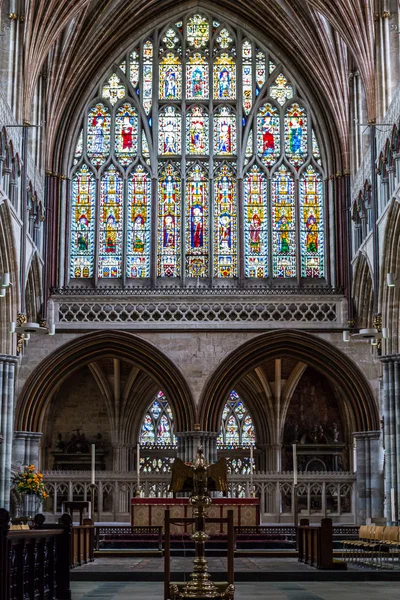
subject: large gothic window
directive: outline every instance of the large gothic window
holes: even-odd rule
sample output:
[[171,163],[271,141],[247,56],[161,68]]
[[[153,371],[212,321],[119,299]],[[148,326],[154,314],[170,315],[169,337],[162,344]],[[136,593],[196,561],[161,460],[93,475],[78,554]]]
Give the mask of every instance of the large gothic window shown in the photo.
[[141,456],[140,461],[142,473],[167,473],[170,469],[170,465],[175,458],[177,445],[177,439],[174,433],[174,421],[171,409],[163,392],[160,390],[148,408],[141,423],[139,438]]
[[70,276],[72,280],[91,279],[95,282],[119,279],[125,283],[170,278],[176,281],[245,279],[298,280],[325,277],[323,172],[320,152],[311,112],[294,81],[267,48],[241,30],[212,15],[203,13],[188,15],[151,32],[110,68],[85,114],[76,144],[72,172],[70,223]]
[[252,418],[245,405],[237,393],[233,390],[230,395],[227,402],[224,407],[221,420],[220,432],[217,441],[218,455],[226,457],[229,473],[246,474],[250,473],[251,469],[249,450],[250,447],[255,447],[256,441],[254,426]]

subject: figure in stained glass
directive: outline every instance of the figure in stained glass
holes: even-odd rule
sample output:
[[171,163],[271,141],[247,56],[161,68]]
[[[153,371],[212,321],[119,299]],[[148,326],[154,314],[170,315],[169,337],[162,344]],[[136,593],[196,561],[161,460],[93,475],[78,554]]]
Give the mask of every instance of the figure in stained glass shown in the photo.
[[208,153],[208,116],[203,108],[199,107],[193,107],[187,116],[187,145],[186,150],[188,154],[204,155]]
[[221,107],[217,112],[214,118],[214,153],[222,155],[233,155],[236,151],[236,131],[235,116],[233,115],[228,107]]
[[234,178],[227,166],[223,166],[215,180],[215,218],[218,224],[218,228],[214,226],[215,243],[214,241],[214,272],[217,277],[229,277],[236,276],[236,267],[237,263],[236,248],[236,200]]
[[208,183],[204,171],[200,165],[195,165],[191,170],[188,175],[186,187],[186,213],[188,221],[186,225],[186,272],[189,277],[200,277],[207,276],[208,271]]
[[255,445],[255,433],[252,418],[243,402],[236,392],[233,390],[230,395],[228,401],[224,407],[221,422],[220,434],[217,439],[217,446],[222,446],[234,448],[243,448]]
[[235,61],[232,56],[228,55],[227,53],[223,53],[215,59],[214,66],[214,99],[225,100],[231,100],[236,98],[236,68]]
[[323,218],[322,183],[321,176],[310,164],[306,172],[302,174],[300,181],[300,212],[301,230],[300,235],[301,257],[301,267],[302,277],[323,277],[324,271],[324,251]]
[[207,99],[209,95],[208,66],[207,60],[199,53],[195,53],[188,58],[186,70],[186,76],[187,80],[186,85],[186,95],[187,99]]
[[294,104],[288,108],[285,117],[285,152],[291,164],[297,168],[304,162],[307,151],[307,117],[304,109],[297,104]]
[[159,150],[159,154],[169,155],[174,154],[179,154],[181,151],[181,117],[176,111],[174,107],[169,106],[164,109],[160,115],[159,122],[159,141],[158,146]]
[[94,223],[95,191],[96,187],[94,175],[84,164],[79,171],[74,175],[72,182],[72,211],[71,234],[71,277],[80,278],[86,278],[93,276],[94,242]]
[[268,166],[272,166],[277,160],[280,154],[280,121],[277,109],[270,104],[265,104],[259,111],[257,115],[257,150],[262,162]]
[[101,182],[100,205],[100,229],[99,238],[100,242],[99,263],[99,270],[98,275],[102,278],[112,278],[121,277],[122,252],[123,210],[122,204],[123,188],[123,184],[122,179],[115,167],[111,166],[103,176]]
[[148,174],[142,166],[138,166],[135,171],[128,180],[128,215],[129,221],[128,228],[127,251],[127,277],[136,278],[148,277],[150,270],[150,215],[151,193],[151,180]]
[[169,445],[175,447],[178,442],[174,433],[174,425],[172,412],[164,394],[161,390],[155,398],[152,403],[148,408],[142,422],[140,434],[140,444],[144,446],[148,445],[155,446],[159,445],[162,446]]
[[163,171],[160,177],[159,184],[159,221],[158,254],[158,275],[168,277],[179,276],[180,272],[180,210],[181,184],[179,176],[172,165],[168,165]]
[[272,218],[273,240],[272,246],[273,254],[273,277],[279,277],[288,278],[296,276],[296,253],[295,232],[296,234],[295,219],[294,182],[293,177],[286,167],[281,166],[279,170],[275,175],[272,181]]
[[267,218],[268,211],[267,196],[267,180],[264,174],[255,165],[244,179],[244,204],[245,226],[245,273],[247,277],[266,277],[268,272],[268,241]]
[[172,53],[169,53],[160,60],[160,99],[167,100],[176,100],[181,98],[181,83],[182,67],[180,62],[180,58]]

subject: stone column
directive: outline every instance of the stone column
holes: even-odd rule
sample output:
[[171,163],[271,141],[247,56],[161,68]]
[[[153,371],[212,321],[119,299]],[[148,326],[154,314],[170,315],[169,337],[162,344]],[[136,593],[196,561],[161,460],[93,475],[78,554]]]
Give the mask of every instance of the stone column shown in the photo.
[[[387,523],[397,524],[399,520],[400,494],[400,354],[382,356],[381,360],[383,364],[383,376],[381,400],[381,413],[383,417],[384,429],[384,437],[383,441],[385,460],[385,515]],[[391,498],[391,489],[394,488],[396,518],[394,522],[392,521]]]
[[20,468],[26,465],[34,464],[39,469],[40,455],[40,442],[43,434],[41,432],[15,431],[14,434],[13,457],[12,463],[18,468]]
[[373,522],[383,517],[383,501],[384,497],[383,488],[383,457],[382,446],[380,440],[380,431],[371,431],[367,432],[361,432],[353,434],[357,441],[357,470],[356,493],[356,520],[358,524],[365,524],[368,518]]
[[8,355],[0,355],[0,431],[3,438],[3,442],[0,446],[0,507],[10,510],[10,487],[11,465],[14,423],[14,392],[15,368],[18,360],[17,357]]
[[211,463],[215,462],[217,457],[216,446],[217,433],[200,431],[191,431],[189,432],[177,432],[176,435],[178,439],[178,448],[177,453],[180,458],[186,462],[190,462],[194,460],[199,446],[202,446],[205,457]]

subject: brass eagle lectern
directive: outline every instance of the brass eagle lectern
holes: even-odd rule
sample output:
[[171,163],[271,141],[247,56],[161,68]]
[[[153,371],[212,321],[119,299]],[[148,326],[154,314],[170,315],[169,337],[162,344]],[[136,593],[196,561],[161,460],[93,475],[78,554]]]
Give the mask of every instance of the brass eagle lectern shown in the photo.
[[173,492],[186,491],[191,492],[189,503],[193,508],[193,516],[195,520],[195,530],[191,537],[195,543],[194,571],[190,576],[190,580],[180,591],[176,585],[170,585],[170,592],[171,600],[177,600],[181,598],[218,598],[228,600],[233,600],[234,592],[234,586],[230,584],[222,594],[210,579],[207,560],[205,556],[205,543],[209,536],[205,531],[205,512],[212,502],[209,491],[227,491],[227,467],[225,458],[221,458],[214,464],[210,464],[206,461],[202,447],[198,447],[197,456],[193,465],[187,464],[178,458],[173,462],[170,489]]

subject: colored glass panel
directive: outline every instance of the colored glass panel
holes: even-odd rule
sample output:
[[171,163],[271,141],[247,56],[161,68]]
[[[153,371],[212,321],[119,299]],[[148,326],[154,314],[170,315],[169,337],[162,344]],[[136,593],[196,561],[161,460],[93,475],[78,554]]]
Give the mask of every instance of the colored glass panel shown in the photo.
[[272,241],[273,277],[282,278],[291,278],[296,277],[296,238],[295,215],[294,180],[293,176],[283,165],[272,179]]
[[243,42],[242,49],[242,79],[243,109],[245,114],[248,115],[250,112],[252,106],[253,92],[253,85],[252,78],[253,80],[252,57],[252,44],[247,40]]
[[302,277],[313,278],[320,278],[324,276],[324,238],[323,215],[323,185],[321,176],[310,165],[306,172],[301,175],[300,182],[300,219],[301,227],[300,236],[301,258],[301,273]]
[[148,164],[150,164],[150,154],[149,147],[146,135],[144,130],[142,130],[142,155],[145,159]]
[[252,419],[246,407],[236,392],[232,391],[227,402],[224,407],[221,422],[220,434],[217,439],[217,446],[227,446],[232,448],[236,448],[254,446],[256,442],[254,428]]
[[188,19],[187,26],[187,39],[188,45],[197,48],[201,48],[207,45],[209,38],[209,24],[208,19],[198,14]]
[[266,58],[264,52],[258,51],[256,55],[256,82],[259,89],[262,88],[266,80]]
[[121,176],[113,165],[105,173],[101,179],[100,194],[100,213],[99,236],[99,255],[98,274],[99,278],[116,278],[121,276],[122,256],[123,228],[123,181]]
[[128,103],[124,103],[117,111],[115,119],[115,154],[119,163],[125,167],[132,162],[138,151],[138,119],[136,110]]
[[159,446],[171,445],[176,446],[177,442],[177,438],[174,434],[174,425],[172,412],[164,394],[160,391],[148,409],[142,423],[140,437],[140,445],[161,445]]
[[186,150],[187,154],[196,155],[205,155],[209,153],[209,120],[207,112],[202,107],[194,106],[188,113],[186,119]]
[[103,87],[103,91],[102,96],[109,100],[112,105],[115,105],[119,99],[125,98],[126,89],[124,84],[122,84],[118,76],[114,73],[109,79],[107,84]]
[[304,163],[307,153],[307,120],[306,111],[296,103],[287,108],[285,119],[285,153],[290,163],[297,168]]
[[180,276],[180,224],[181,214],[180,210],[181,202],[181,180],[175,168],[170,163],[163,171],[159,180],[159,201],[158,230],[158,275],[162,277],[175,277]]
[[124,74],[126,74],[126,63],[124,60],[119,66],[119,67]]
[[150,112],[152,104],[153,76],[153,43],[149,40],[144,43],[143,48],[143,86],[142,97],[143,107],[147,116]]
[[236,154],[236,117],[230,108],[223,106],[218,109],[214,115],[213,134],[213,139],[214,153],[219,155],[228,156]]
[[213,74],[214,72],[214,85],[213,98],[219,100],[234,100],[236,97],[236,68],[235,59],[227,53],[223,53],[214,60]]
[[168,49],[174,49],[177,44],[179,40],[178,36],[173,28],[169,28],[165,33],[163,38],[162,39],[163,42]]
[[128,194],[127,213],[128,225],[127,248],[127,270],[126,275],[130,278],[145,278],[150,276],[150,247],[151,225],[151,179],[148,173],[142,166],[138,166],[135,171],[128,180]]
[[261,160],[265,165],[270,167],[276,163],[280,155],[280,123],[279,110],[268,103],[260,108],[257,115],[257,153]]
[[73,164],[75,165],[79,162],[82,157],[83,153],[83,130],[81,130],[80,134],[79,134],[77,142],[75,151]]
[[209,95],[209,72],[208,61],[199,53],[195,53],[188,58],[186,69],[186,99],[208,99]]
[[321,156],[319,146],[314,130],[312,130],[312,150],[313,156],[317,163],[321,165]]
[[133,51],[130,55],[129,72],[130,80],[133,87],[134,88],[136,88],[139,82],[139,54],[137,51]]
[[70,274],[72,278],[87,278],[93,276],[94,266],[95,232],[95,209],[96,183],[94,174],[90,171],[86,165],[83,165],[79,171],[73,176],[72,183],[71,212],[72,219],[71,226],[71,253]]
[[275,82],[270,89],[270,96],[274,99],[282,106],[286,103],[286,101],[293,97],[293,87],[288,84],[287,80],[282,73],[277,77]]
[[162,100],[179,100],[182,96],[182,65],[179,57],[172,53],[169,53],[161,58],[159,66],[159,98]]
[[181,115],[174,107],[168,106],[160,112],[159,121],[158,151],[160,155],[172,155],[181,154]]
[[186,185],[186,230],[185,234],[186,240],[186,273],[188,277],[204,277],[208,276],[208,183],[208,179],[205,175],[201,166],[195,165],[188,175]]
[[109,111],[103,104],[99,103],[89,110],[87,129],[87,154],[92,164],[98,167],[104,163],[110,152],[110,130],[111,120]]
[[244,180],[244,209],[245,243],[245,276],[251,278],[262,278],[268,276],[268,214],[267,191],[267,180],[265,176],[257,167],[253,167]]
[[248,164],[249,161],[253,155],[253,132],[252,128],[249,132],[245,150],[245,164]]
[[269,74],[273,74],[272,73],[276,68],[276,64],[274,64],[270,59],[269,64]]
[[217,42],[220,48],[225,49],[229,48],[233,41],[233,39],[230,33],[226,28],[222,28],[217,38]]
[[235,277],[237,274],[237,235],[236,212],[236,187],[235,178],[228,166],[224,165],[219,171],[215,179],[214,188],[214,275],[217,277]]

